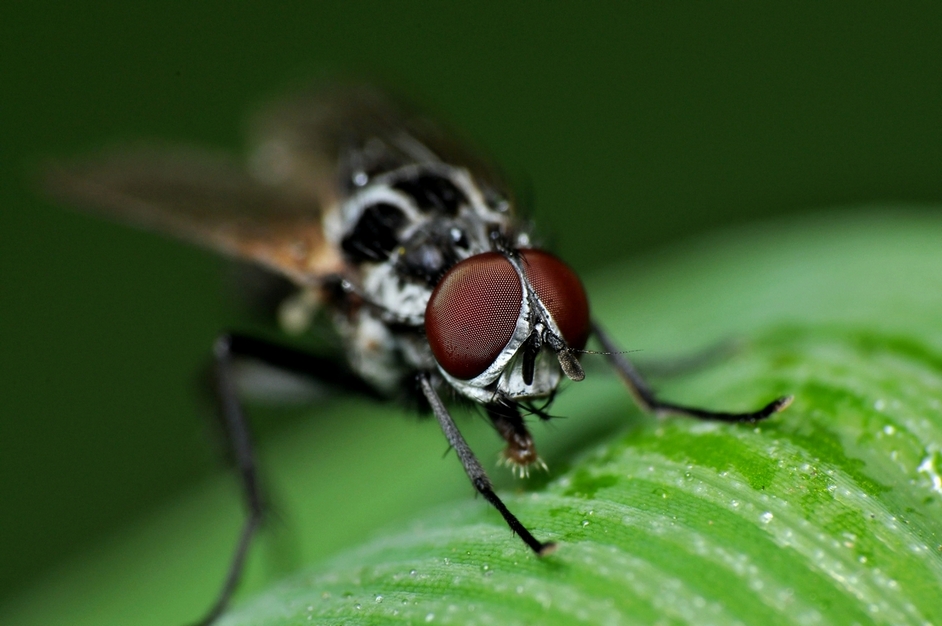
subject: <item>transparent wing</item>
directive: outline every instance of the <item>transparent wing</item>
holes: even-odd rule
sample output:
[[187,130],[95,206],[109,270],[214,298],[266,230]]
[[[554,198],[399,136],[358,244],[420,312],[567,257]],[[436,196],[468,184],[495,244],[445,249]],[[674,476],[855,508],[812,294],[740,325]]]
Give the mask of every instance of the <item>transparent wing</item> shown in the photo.
[[325,242],[321,218],[322,206],[317,196],[261,182],[226,157],[207,151],[170,147],[149,147],[114,151],[86,161],[50,165],[45,172],[45,186],[50,194],[62,201],[108,217],[172,235],[214,249],[230,256],[254,261],[301,284],[309,284],[326,274],[339,271],[342,262],[337,253]]
[[511,194],[497,169],[471,149],[455,140],[455,135],[407,103],[373,87],[357,85],[325,91],[312,91],[274,102],[255,116],[251,129],[254,145],[253,172],[262,180],[272,183],[285,183],[307,194],[316,194],[326,207],[338,199],[332,193],[342,196],[372,177],[408,165],[440,162],[468,169],[490,202],[507,202]]

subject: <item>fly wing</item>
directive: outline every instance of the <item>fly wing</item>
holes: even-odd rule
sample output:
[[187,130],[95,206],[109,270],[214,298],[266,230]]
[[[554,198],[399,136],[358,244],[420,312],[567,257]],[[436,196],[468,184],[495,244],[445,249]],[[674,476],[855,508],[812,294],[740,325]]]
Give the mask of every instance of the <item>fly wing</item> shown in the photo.
[[150,147],[115,151],[84,162],[54,164],[46,169],[46,190],[62,201],[117,220],[133,223],[141,227],[167,233],[216,250],[233,257],[254,261],[303,285],[314,283],[323,275],[339,271],[342,262],[336,251],[325,242],[321,218],[323,206],[317,196],[259,181],[227,157],[207,151],[171,147],[161,148]]
[[509,193],[497,171],[428,118],[373,87],[358,86],[303,94],[277,101],[260,111],[252,125],[250,157],[245,167],[210,151],[173,147],[155,147],[119,150],[85,162],[55,164],[46,170],[46,189],[60,200],[115,219],[170,234],[230,255],[258,263],[304,286],[317,281],[319,277],[343,270],[341,253],[325,238],[323,217],[334,215],[347,195],[373,177],[404,166],[442,163],[466,168],[475,179],[488,203],[509,205]]
[[440,163],[467,168],[489,202],[506,204],[510,199],[510,193],[499,172],[476,152],[455,140],[454,135],[409,104],[373,87],[360,85],[338,88],[331,91],[313,91],[272,103],[257,115],[252,126],[252,137],[254,145],[253,172],[259,179],[296,188],[300,193],[317,195],[326,207],[344,196],[373,177],[404,166]]

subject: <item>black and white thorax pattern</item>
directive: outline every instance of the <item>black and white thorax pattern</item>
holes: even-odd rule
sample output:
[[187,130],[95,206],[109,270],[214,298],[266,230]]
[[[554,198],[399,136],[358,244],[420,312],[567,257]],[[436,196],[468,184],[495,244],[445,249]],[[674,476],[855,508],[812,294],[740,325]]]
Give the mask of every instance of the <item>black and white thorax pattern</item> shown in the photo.
[[[368,174],[362,170],[351,172],[350,194],[336,210],[325,214],[325,234],[356,270],[347,286],[352,298],[362,300],[362,305],[336,315],[336,322],[346,342],[350,361],[356,371],[379,389],[391,393],[399,388],[404,378],[418,371],[438,371],[424,328],[426,309],[433,291],[448,270],[471,256],[493,251],[511,255],[532,245],[530,236],[513,217],[509,200],[482,190],[468,170],[440,162],[411,163],[386,172]],[[498,381],[510,358],[506,358],[480,381],[462,381],[439,369],[439,373],[459,391],[473,399],[486,402],[509,396],[546,396],[559,380],[544,371],[538,385],[530,385],[529,394],[513,388],[511,377]]]

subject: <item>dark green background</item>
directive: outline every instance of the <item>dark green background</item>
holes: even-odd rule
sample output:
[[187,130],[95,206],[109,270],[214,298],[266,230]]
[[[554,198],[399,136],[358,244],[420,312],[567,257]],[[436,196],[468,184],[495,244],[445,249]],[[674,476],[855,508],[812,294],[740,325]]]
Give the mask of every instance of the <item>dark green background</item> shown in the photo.
[[[97,3],[97,8],[10,1],[0,8],[0,545],[0,600],[63,559],[170,500],[217,467],[193,401],[194,379],[219,328],[247,325],[246,316],[226,305],[223,262],[201,251],[65,211],[39,198],[28,176],[40,159],[80,153],[115,141],[145,137],[186,140],[238,149],[244,110],[301,82],[333,76],[371,76],[415,94],[484,147],[534,199],[536,219],[560,253],[583,272],[706,229],[793,212],[879,201],[942,202],[942,5],[871,6],[793,2],[777,9],[656,3],[648,6],[529,3],[312,3],[290,9],[275,3],[165,2],[151,6]],[[267,414],[258,429],[278,427]]]

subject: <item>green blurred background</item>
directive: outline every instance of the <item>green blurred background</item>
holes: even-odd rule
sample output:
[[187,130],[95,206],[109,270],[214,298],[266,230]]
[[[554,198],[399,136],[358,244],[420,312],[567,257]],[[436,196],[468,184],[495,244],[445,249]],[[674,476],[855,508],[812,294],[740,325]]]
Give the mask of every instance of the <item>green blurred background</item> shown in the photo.
[[[464,3],[354,2],[287,7],[280,3],[98,3],[92,8],[64,3],[10,2],[0,8],[0,508],[0,602],[63,560],[166,503],[218,468],[195,403],[195,378],[219,329],[252,326],[245,313],[228,305],[224,262],[202,251],[63,210],[43,200],[30,182],[30,170],[43,158],[74,155],[123,139],[158,137],[239,149],[245,110],[302,82],[340,76],[368,76],[401,87],[461,129],[506,168],[535,206],[534,217],[557,251],[583,273],[711,228],[827,207],[887,201],[942,202],[942,4],[868,5],[818,2],[776,8],[672,3],[630,4]],[[272,413],[258,420],[262,438],[292,419]]]

